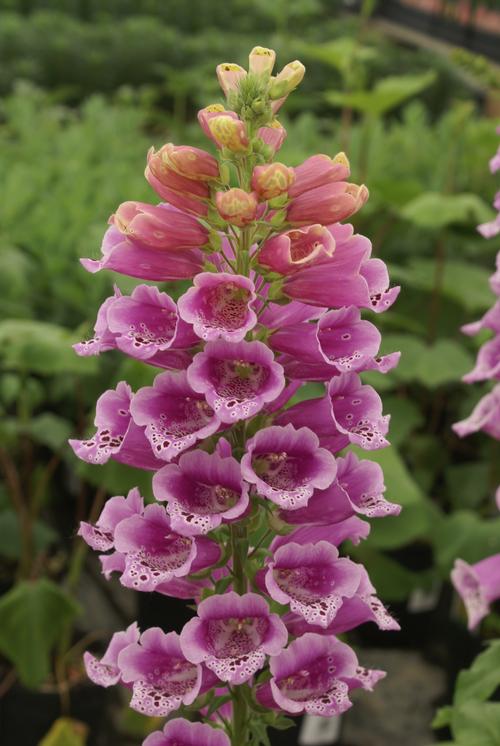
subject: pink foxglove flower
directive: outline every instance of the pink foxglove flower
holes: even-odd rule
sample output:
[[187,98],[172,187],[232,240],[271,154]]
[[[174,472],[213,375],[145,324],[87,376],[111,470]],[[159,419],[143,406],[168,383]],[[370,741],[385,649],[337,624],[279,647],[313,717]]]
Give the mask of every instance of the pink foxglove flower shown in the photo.
[[483,431],[495,439],[500,440],[500,384],[497,384],[494,389],[480,400],[469,417],[453,425],[453,429],[459,437],[464,437],[468,435],[479,431]]
[[471,565],[460,559],[456,560],[451,576],[453,584],[463,600],[467,612],[469,629],[474,629],[489,612],[491,603],[500,598],[500,554],[496,554]]
[[122,679],[121,671],[118,665],[118,657],[122,650],[130,645],[138,642],[140,636],[140,632],[135,621],[124,632],[118,632],[113,635],[105,652],[102,658],[99,661],[94,655],[87,651],[84,654],[84,663],[87,675],[94,683],[105,688],[123,682]]
[[234,685],[246,682],[263,667],[267,655],[275,656],[285,647],[288,637],[286,627],[277,615],[270,613],[268,603],[260,596],[251,592],[241,596],[231,591],[222,597],[212,596],[199,603],[198,616],[188,622],[182,630],[180,638],[181,647],[186,658],[194,663],[203,663],[222,680]]
[[258,254],[258,260],[259,264],[283,275],[290,275],[304,267],[311,266],[316,262],[326,260],[333,255],[335,248],[335,241],[331,232],[325,227],[319,224],[315,224],[304,228],[291,230],[274,236],[265,242]]
[[114,532],[116,527],[121,521],[134,515],[141,515],[144,510],[144,501],[136,487],[129,491],[127,497],[119,496],[114,496],[107,501],[99,517],[94,525],[81,521],[78,533],[92,549],[100,551],[108,551],[114,547]]
[[230,746],[230,742],[228,736],[221,730],[206,724],[191,722],[182,718],[177,718],[167,722],[162,731],[156,731],[147,736],[142,746]]

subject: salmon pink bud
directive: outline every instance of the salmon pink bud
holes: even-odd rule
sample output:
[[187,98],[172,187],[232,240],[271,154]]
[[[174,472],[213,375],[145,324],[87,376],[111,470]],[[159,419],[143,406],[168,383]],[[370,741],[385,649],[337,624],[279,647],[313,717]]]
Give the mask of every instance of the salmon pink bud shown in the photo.
[[194,213],[198,215],[206,215],[208,211],[205,201],[211,195],[208,185],[202,181],[189,178],[174,171],[168,164],[169,149],[174,146],[166,144],[157,153],[152,147],[148,153],[145,175],[147,181],[162,199],[181,210]]
[[217,66],[216,72],[219,83],[226,97],[231,92],[237,90],[241,79],[247,76],[246,70],[240,66],[234,63],[222,63]]
[[257,210],[257,200],[255,195],[238,188],[233,188],[226,191],[216,193],[216,203],[217,209],[222,218],[231,224],[239,227],[243,227],[255,219]]
[[208,127],[217,144],[226,148],[235,153],[248,151],[249,141],[245,124],[241,120],[233,118],[225,114],[208,119]]
[[274,119],[267,127],[261,127],[258,131],[258,135],[265,144],[271,149],[270,151],[271,155],[280,149],[285,139],[287,134],[286,130],[277,119]]
[[276,100],[287,96],[299,85],[303,78],[305,73],[305,67],[300,61],[296,60],[287,64],[283,69],[271,82],[269,89],[269,95],[272,100]]
[[219,177],[219,168],[217,160],[209,153],[201,149],[188,146],[180,146],[170,145],[170,149],[167,152],[167,162],[171,169],[182,176],[192,179],[202,181],[210,181]]
[[295,180],[294,170],[278,162],[255,167],[253,171],[251,184],[253,189],[261,200],[269,200],[286,193]]
[[306,228],[298,229],[275,236],[264,243],[258,257],[259,264],[266,266],[274,271],[284,275],[290,274],[297,270],[332,256],[335,249],[335,240],[332,234],[324,227],[317,224]]
[[295,181],[290,190],[290,197],[297,197],[302,194],[311,189],[334,182],[344,181],[350,176],[350,169],[349,162],[345,154],[341,152],[332,159],[328,156],[324,154],[318,154],[307,159],[300,165],[294,169],[295,177]]
[[369,193],[366,187],[339,181],[325,184],[308,190],[291,201],[287,214],[287,221],[294,226],[306,225],[316,221],[326,225],[344,220],[358,211],[367,201]]
[[197,116],[199,123],[203,130],[206,136],[213,140],[213,137],[208,126],[208,121],[213,118],[222,114],[230,116],[237,119],[237,115],[233,112],[228,112],[222,104],[215,103],[217,104],[212,104],[200,110]]
[[129,237],[155,249],[168,251],[182,249],[191,246],[201,246],[207,242],[208,234],[195,218],[161,205],[156,206],[141,202],[129,201],[120,205],[115,214],[111,216],[110,221],[119,231]]
[[249,72],[261,75],[271,75],[275,63],[276,55],[275,51],[271,49],[256,46],[251,50],[249,57]]

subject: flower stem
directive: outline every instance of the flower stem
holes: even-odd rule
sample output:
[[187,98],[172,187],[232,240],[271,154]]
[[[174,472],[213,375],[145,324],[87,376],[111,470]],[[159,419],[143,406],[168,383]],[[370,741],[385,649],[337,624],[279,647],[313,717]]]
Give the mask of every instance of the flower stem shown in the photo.
[[243,685],[234,687],[233,692],[233,715],[232,738],[232,746],[242,746],[247,743],[248,706],[242,688]]

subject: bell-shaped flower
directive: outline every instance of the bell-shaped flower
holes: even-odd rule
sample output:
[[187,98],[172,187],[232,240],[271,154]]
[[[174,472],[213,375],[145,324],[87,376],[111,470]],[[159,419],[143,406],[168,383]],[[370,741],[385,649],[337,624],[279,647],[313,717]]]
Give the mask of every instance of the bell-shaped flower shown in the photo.
[[127,497],[119,496],[112,497],[107,500],[95,524],[82,521],[79,528],[78,533],[92,549],[106,552],[114,547],[114,532],[117,525],[123,520],[137,514],[142,514],[144,509],[144,501],[137,488],[134,488],[129,491]]
[[224,273],[201,273],[194,278],[193,285],[178,301],[178,311],[182,319],[193,326],[195,333],[204,341],[213,341],[220,338],[230,342],[238,342],[244,339],[246,335],[256,324],[257,317],[252,305],[256,298],[254,283],[248,277]]
[[227,97],[229,93],[236,92],[238,90],[241,80],[247,76],[246,70],[238,64],[225,62],[216,66],[216,74],[220,85],[224,94]]
[[246,452],[241,462],[242,473],[245,480],[253,484],[258,493],[285,509],[294,510],[306,505],[315,489],[324,489],[332,483],[336,474],[336,461],[330,452],[320,447],[318,438],[313,431],[306,427],[296,430],[291,424],[284,427],[273,426],[260,430],[246,443]]
[[100,660],[88,651],[85,652],[83,658],[87,675],[92,682],[105,688],[122,682],[121,671],[118,665],[118,657],[122,650],[132,644],[137,643],[140,637],[140,632],[136,622],[134,622],[124,631],[118,632],[113,635],[103,656]]
[[230,740],[223,730],[211,726],[207,724],[196,722],[192,722],[182,718],[176,718],[167,722],[162,731],[155,731],[148,735],[141,746],[230,746]]
[[497,554],[471,565],[461,559],[457,559],[451,574],[451,579],[456,590],[460,595],[467,611],[469,629],[474,629],[490,611],[490,605],[500,598],[500,554]]
[[198,181],[209,181],[216,180],[220,177],[218,160],[215,157],[206,151],[195,147],[184,145],[178,146],[171,144],[167,144],[164,148],[163,157],[166,164],[174,171],[181,176]]
[[208,183],[204,180],[189,178],[177,172],[168,161],[174,146],[167,144],[156,151],[152,147],[147,154],[147,163],[145,171],[145,177],[149,184],[164,201],[184,212],[191,213],[196,216],[206,216],[208,212],[208,200],[210,196],[210,188]]
[[289,190],[289,196],[292,198],[298,197],[313,189],[337,182],[344,182],[350,177],[350,167],[348,159],[344,153],[340,152],[333,159],[327,155],[323,154],[319,154],[312,156],[307,159],[299,166],[294,168],[295,179],[293,184]]
[[352,443],[366,450],[373,450],[385,447],[389,444],[385,437],[388,431],[390,416],[382,414],[382,401],[372,386],[362,384],[357,373],[345,373],[332,378],[328,386],[327,394],[324,398],[313,399],[298,403],[279,415],[277,422],[283,425],[291,422],[296,428],[313,423],[321,443],[335,452]]
[[479,351],[474,369],[467,374],[463,376],[463,380],[468,383],[489,380],[500,380],[500,334],[497,334],[496,336],[482,345]]
[[368,200],[369,193],[366,186],[339,181],[330,183],[311,189],[292,199],[287,210],[287,222],[294,226],[301,226],[316,223],[327,225],[344,220],[358,212]]
[[140,640],[126,647],[118,656],[118,664],[123,681],[132,685],[133,694],[130,704],[131,708],[147,716],[163,717],[185,705],[192,704],[200,691],[202,684],[202,667],[189,662],[182,653],[178,634],[174,632],[166,634],[158,627],[148,629],[142,633]]
[[483,316],[480,320],[466,324],[461,327],[461,331],[465,334],[472,336],[478,334],[481,330],[486,329],[493,330],[496,334],[500,333],[500,299],[495,302],[495,303]]
[[151,281],[165,281],[191,278],[202,270],[203,262],[203,253],[197,248],[191,248],[180,251],[160,251],[126,236],[112,225],[105,233],[101,247],[102,259],[80,259],[81,264],[88,272],[95,273],[103,269],[107,269],[128,276]]
[[131,411],[134,422],[145,429],[145,435],[151,444],[154,453],[163,461],[170,461],[183,451],[192,446],[198,441],[213,434],[219,428],[220,420],[202,395],[198,394],[190,385],[185,371],[162,373],[154,379],[153,386],[141,388],[135,395],[131,405]]
[[285,382],[282,367],[275,361],[271,350],[264,344],[258,341],[232,343],[221,340],[207,343],[203,351],[195,355],[192,363],[187,371],[187,378],[193,390],[205,395],[207,403],[221,422],[232,423],[238,420],[251,418],[260,411],[266,403],[274,400],[284,388]]
[[286,64],[277,76],[271,78],[268,93],[273,102],[272,107],[274,114],[279,110],[290,93],[299,85],[303,78],[305,73],[305,67],[298,59]]
[[287,135],[287,131],[276,118],[267,126],[259,128],[257,135],[271,150],[274,155],[281,147]]
[[95,464],[104,464],[111,458],[121,463],[144,469],[157,469],[162,464],[157,459],[147,441],[144,429],[136,424],[132,419],[131,412],[132,390],[126,382],[122,381],[113,389],[105,391],[99,398],[96,405],[96,414],[94,422],[97,429],[92,437],[82,440],[71,439],[69,443],[76,455],[83,460]]
[[172,529],[187,536],[207,533],[216,528],[223,522],[233,521],[241,516],[249,506],[248,486],[242,479],[239,463],[232,457],[222,457],[216,453],[210,454],[200,450],[193,450],[181,456],[178,463],[166,465],[153,476],[153,491],[157,501],[166,501]]
[[492,391],[485,395],[477,404],[468,418],[454,424],[452,427],[454,431],[459,437],[463,437],[481,430],[487,433],[495,439],[500,440],[500,384],[497,384]]
[[196,558],[198,566],[207,567],[217,562],[220,556],[220,550],[217,544],[203,537],[194,538],[182,535],[173,530],[168,516],[163,506],[156,504],[147,505],[142,515],[136,514],[119,522],[114,531],[114,546],[119,553],[125,556],[125,564],[120,580],[122,584],[135,590],[154,591],[161,583],[167,583],[175,578],[183,577],[193,572],[192,567]]
[[331,232],[325,227],[319,224],[315,224],[301,229],[296,229],[274,236],[265,242],[258,254],[258,261],[261,266],[267,267],[273,271],[283,275],[289,275],[305,267],[327,259],[332,256],[335,250],[335,241]]
[[208,240],[208,231],[197,219],[176,209],[172,209],[171,205],[163,204],[157,206],[140,202],[128,201],[120,205],[108,222],[113,225],[123,234],[135,241],[160,251],[179,251],[195,247],[200,247],[206,244]]
[[180,641],[182,650],[186,658],[194,663],[203,663],[222,680],[234,685],[246,682],[265,665],[267,655],[275,656],[286,646],[288,634],[285,626],[277,614],[270,613],[267,602],[260,596],[254,593],[247,593],[241,596],[232,591],[221,596],[211,596],[200,603],[197,610],[198,616],[188,622],[181,632]]
[[266,588],[272,598],[279,603],[290,605],[291,611],[301,616],[310,624],[316,624],[326,628],[331,623],[341,606],[344,598],[353,596],[359,586],[361,575],[361,567],[348,559],[339,557],[338,549],[330,543],[323,541],[317,543],[301,545],[291,542],[277,549],[269,563],[265,578]]

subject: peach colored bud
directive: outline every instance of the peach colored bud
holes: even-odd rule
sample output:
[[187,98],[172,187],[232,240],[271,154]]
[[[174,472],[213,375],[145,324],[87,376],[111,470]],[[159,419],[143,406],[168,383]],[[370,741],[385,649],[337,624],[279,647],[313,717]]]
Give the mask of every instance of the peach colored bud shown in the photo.
[[285,129],[277,119],[273,119],[269,125],[265,127],[261,127],[258,131],[258,136],[267,144],[275,154],[281,147],[286,137],[287,133]]
[[166,155],[167,162],[171,169],[176,173],[191,179],[202,181],[210,181],[219,177],[219,168],[217,160],[209,153],[201,149],[189,146],[179,146],[171,145]]
[[208,120],[208,127],[212,135],[219,145],[227,148],[233,152],[245,152],[248,150],[249,142],[245,125],[241,120],[232,118],[228,113],[217,116]]
[[258,204],[255,194],[247,192],[238,188],[233,188],[226,191],[221,191],[216,193],[216,203],[217,209],[222,218],[229,223],[239,227],[243,227],[254,220],[256,216]]
[[117,228],[123,234],[152,248],[160,250],[170,250],[204,245],[208,239],[208,232],[195,218],[186,215],[165,205],[155,205],[134,201],[128,201],[121,204],[110,218],[109,222]]
[[275,51],[271,49],[256,46],[251,50],[249,57],[249,72],[261,75],[271,75],[275,63],[276,55]]
[[285,97],[297,87],[303,78],[305,73],[305,67],[300,61],[296,60],[287,64],[283,69],[271,82],[269,89],[269,95],[271,99],[275,100]]
[[247,76],[247,72],[240,66],[233,63],[222,63],[217,66],[216,71],[219,83],[225,95],[227,96],[229,92],[237,90],[241,79]]
[[294,170],[279,162],[275,162],[267,165],[256,166],[253,171],[251,184],[253,189],[257,194],[260,200],[269,200],[286,193],[295,180],[295,175]]

